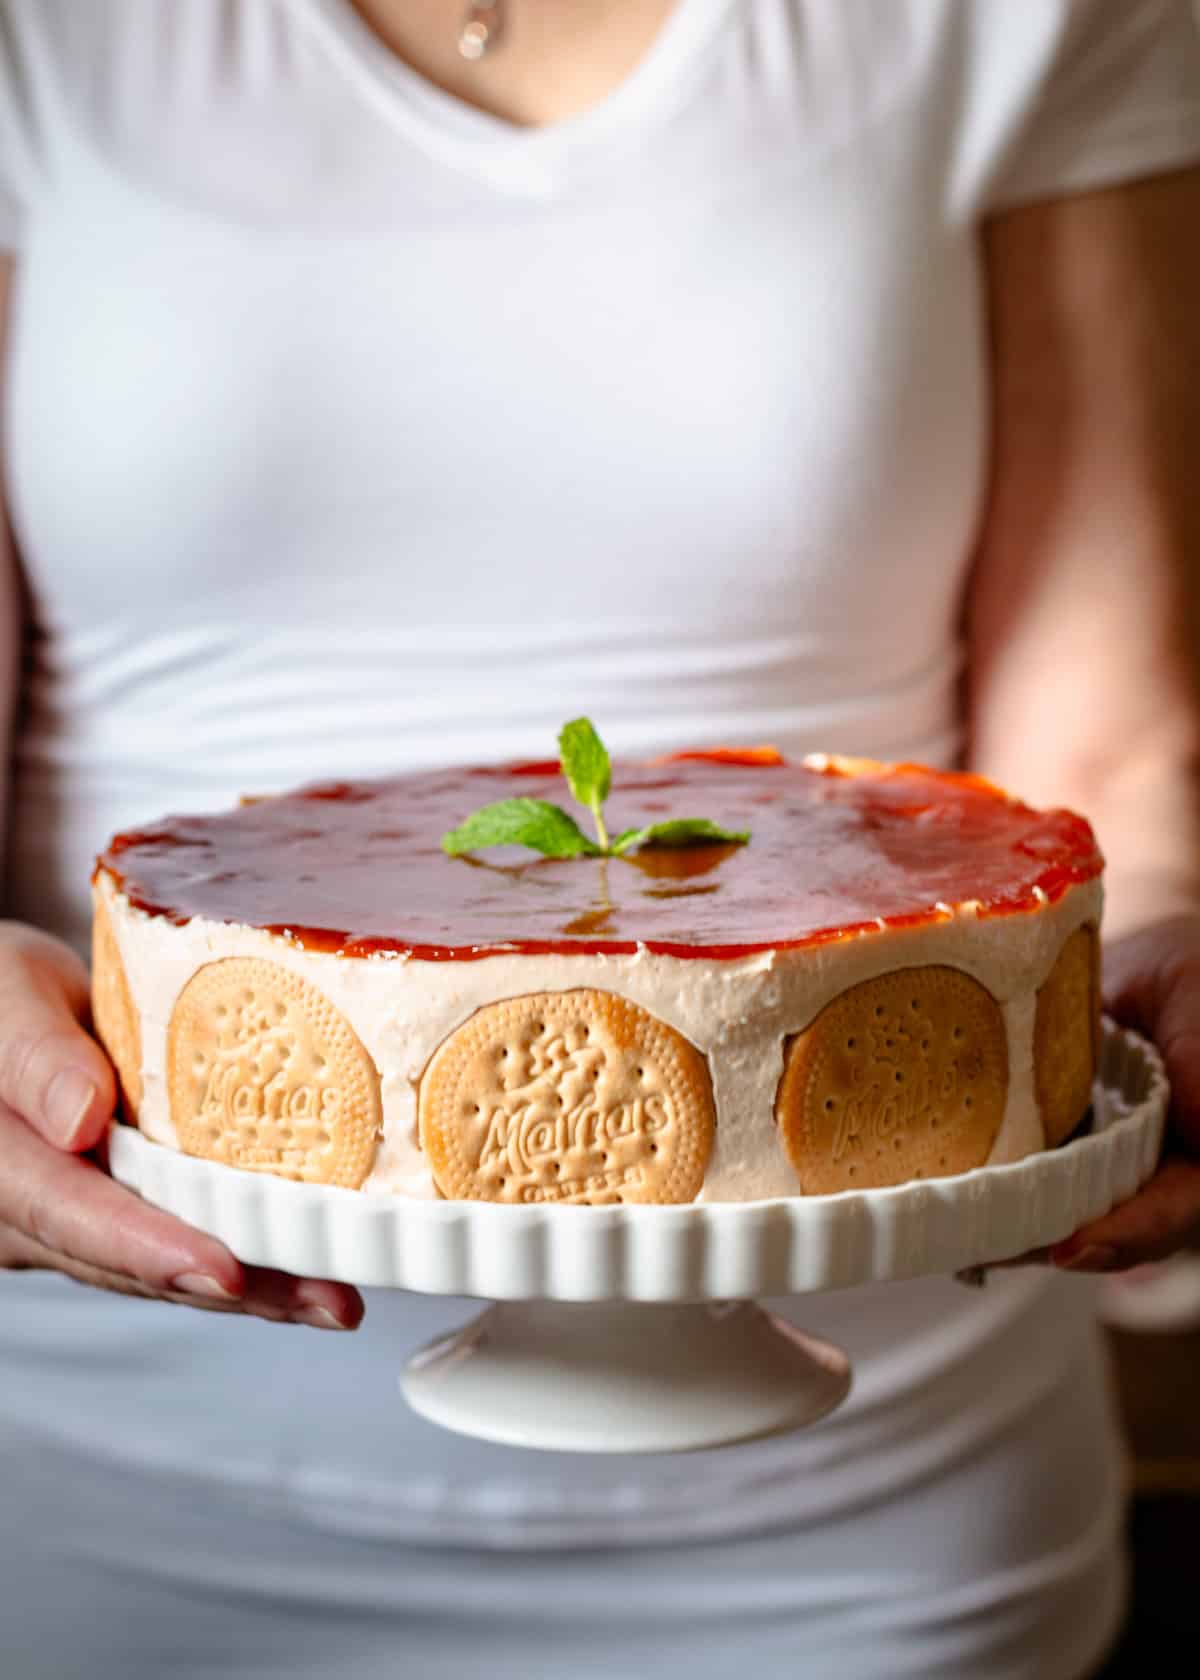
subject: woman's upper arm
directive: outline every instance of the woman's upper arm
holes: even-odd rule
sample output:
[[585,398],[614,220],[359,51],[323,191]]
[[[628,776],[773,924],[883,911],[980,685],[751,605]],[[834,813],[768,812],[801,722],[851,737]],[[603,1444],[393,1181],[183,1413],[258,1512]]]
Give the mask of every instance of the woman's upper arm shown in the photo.
[[1036,802],[1076,804],[1095,819],[1115,877],[1151,874],[1200,895],[1200,685],[1197,681],[1197,584],[1200,571],[1200,170],[1017,209],[995,219],[984,232],[993,377],[992,479],[968,600],[968,714],[971,764]]
[[[19,671],[22,609],[15,549],[6,503],[5,428],[0,422],[0,810],[7,812],[11,729],[14,715]],[[15,265],[10,257],[0,251],[0,420],[4,413],[3,384]],[[5,836],[0,830],[0,845]]]

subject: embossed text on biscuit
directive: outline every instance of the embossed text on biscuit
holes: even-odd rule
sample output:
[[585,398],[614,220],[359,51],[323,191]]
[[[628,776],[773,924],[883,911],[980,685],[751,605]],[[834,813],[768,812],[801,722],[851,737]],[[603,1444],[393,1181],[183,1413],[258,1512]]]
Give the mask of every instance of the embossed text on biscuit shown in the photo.
[[697,1050],[669,1027],[627,1001],[603,992],[576,991],[512,999],[484,1008],[445,1041],[422,1079],[419,1106],[422,1138],[442,1194],[527,1202],[545,1202],[690,1199],[699,1187],[710,1149],[714,1117],[707,1070]]
[[847,989],[787,1044],[775,1110],[784,1146],[807,1195],[903,1183],[910,1179],[958,1173],[984,1163],[1000,1129],[1008,1089],[1007,1036],[999,1006],[976,980],[949,967],[933,966],[891,972]]
[[172,1113],[183,1150],[247,1169],[357,1188],[370,1170],[380,1126],[379,1078],[369,1056],[341,1014],[316,987],[290,970],[260,958],[230,958],[204,966],[183,990],[173,1012],[168,1041],[168,1079]]

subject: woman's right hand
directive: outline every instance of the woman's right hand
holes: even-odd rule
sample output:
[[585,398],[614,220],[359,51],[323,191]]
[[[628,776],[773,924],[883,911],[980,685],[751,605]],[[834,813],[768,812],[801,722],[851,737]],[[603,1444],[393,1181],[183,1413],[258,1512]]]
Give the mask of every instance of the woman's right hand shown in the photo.
[[333,1329],[354,1329],[362,1318],[362,1300],[351,1286],[242,1265],[221,1243],[146,1203],[114,1181],[86,1151],[102,1151],[116,1096],[113,1070],[100,1047],[83,1028],[90,1008],[86,968],[68,947],[32,927],[0,921],[0,1269],[54,1269],[87,1285],[205,1308]]

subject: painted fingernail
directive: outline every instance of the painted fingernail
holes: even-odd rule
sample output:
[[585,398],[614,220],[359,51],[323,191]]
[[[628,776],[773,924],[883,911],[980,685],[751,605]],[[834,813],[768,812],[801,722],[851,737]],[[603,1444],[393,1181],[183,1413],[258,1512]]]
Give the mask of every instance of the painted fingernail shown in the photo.
[[72,1068],[59,1072],[51,1082],[46,1092],[45,1115],[66,1149],[74,1148],[82,1126],[96,1098],[97,1089],[93,1081],[80,1069]]
[[1070,1253],[1062,1258],[1055,1257],[1055,1265],[1060,1269],[1085,1272],[1104,1272],[1113,1270],[1119,1260],[1118,1252],[1115,1248],[1105,1245],[1088,1245],[1074,1253]]
[[196,1273],[186,1273],[178,1276],[171,1281],[170,1288],[175,1292],[198,1296],[209,1299],[231,1301],[239,1298],[212,1276]]
[[314,1306],[294,1311],[290,1316],[291,1322],[326,1330],[347,1331],[350,1327],[344,1324],[325,1308]]

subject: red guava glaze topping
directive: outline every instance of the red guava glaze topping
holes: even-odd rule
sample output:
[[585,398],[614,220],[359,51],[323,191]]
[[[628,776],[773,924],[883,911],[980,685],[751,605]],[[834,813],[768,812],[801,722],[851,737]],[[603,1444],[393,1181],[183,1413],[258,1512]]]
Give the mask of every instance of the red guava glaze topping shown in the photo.
[[735,748],[721,747],[674,752],[656,761],[661,764],[689,762],[693,761],[743,765],[784,766],[786,762],[778,749],[772,746]]
[[374,782],[320,784],[212,816],[181,816],[117,836],[98,861],[138,909],[179,923],[197,916],[283,933],[304,947],[355,957],[380,953],[432,960],[470,960],[504,952],[633,954],[640,948],[686,958],[732,959],[769,949],[816,944],[886,927],[902,929],[946,918],[948,907],[976,900],[981,917],[1028,911],[1101,874],[1103,861],[1087,821],[1065,810],[1033,811],[977,777],[852,761],[797,765],[721,754],[685,756],[655,765],[617,764],[605,816],[610,833],[669,817],[700,816],[753,833],[750,844],[643,850],[626,858],[550,860],[511,846],[452,860],[441,850],[440,837],[484,802],[519,795],[572,804],[554,764],[420,773]]

